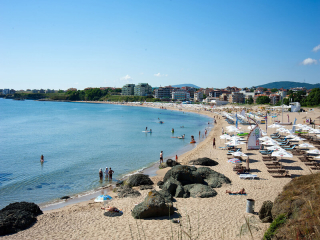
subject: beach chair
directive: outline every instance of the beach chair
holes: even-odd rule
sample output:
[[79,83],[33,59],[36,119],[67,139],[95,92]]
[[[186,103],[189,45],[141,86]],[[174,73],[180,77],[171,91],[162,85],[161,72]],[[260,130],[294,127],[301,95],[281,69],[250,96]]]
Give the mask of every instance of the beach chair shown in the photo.
[[257,175],[253,174],[241,174],[239,175],[240,179],[253,179],[257,178]]
[[283,173],[275,175],[271,175],[272,177],[277,178],[287,178],[287,177],[291,178],[291,175],[287,172],[289,171],[286,171]]
[[283,148],[286,150],[290,150],[288,151],[295,149],[295,147],[298,145],[293,145],[293,146],[289,148],[285,147]]

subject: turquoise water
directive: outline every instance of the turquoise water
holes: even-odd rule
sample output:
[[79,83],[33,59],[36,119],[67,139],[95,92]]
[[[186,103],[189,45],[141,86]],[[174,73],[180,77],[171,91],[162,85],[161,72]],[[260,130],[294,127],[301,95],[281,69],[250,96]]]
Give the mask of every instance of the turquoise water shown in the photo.
[[[82,193],[109,184],[106,180],[100,182],[97,171],[101,168],[110,167],[115,171],[112,182],[133,171],[138,170],[158,161],[160,152],[164,150],[164,158],[172,157],[176,154],[191,149],[190,136],[195,135],[197,141],[199,129],[202,133],[212,119],[196,114],[149,108],[124,106],[120,105],[58,102],[19,101],[0,99],[0,209],[13,201],[29,201],[39,203],[49,202],[66,195],[72,195]],[[151,128],[152,134],[142,132],[146,127]],[[186,134],[186,139],[171,138]],[[40,158],[43,153],[45,162],[41,165]],[[175,128],[175,134],[171,133],[171,128]],[[165,123],[160,125],[158,118]],[[183,124],[184,128],[180,128]]]

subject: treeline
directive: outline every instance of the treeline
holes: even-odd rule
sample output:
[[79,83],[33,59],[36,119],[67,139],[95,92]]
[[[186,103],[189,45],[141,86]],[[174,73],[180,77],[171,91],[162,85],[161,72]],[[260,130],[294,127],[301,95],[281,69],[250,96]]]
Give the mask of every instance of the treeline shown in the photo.
[[156,99],[152,97],[138,96],[125,96],[121,95],[121,89],[105,89],[101,90],[100,88],[91,88],[91,89],[72,91],[53,93],[15,93],[13,98],[18,99],[28,99],[33,100],[46,99],[50,100],[69,101],[113,101],[118,102],[116,101],[125,102],[145,102],[143,101],[151,102],[160,101],[160,99]]

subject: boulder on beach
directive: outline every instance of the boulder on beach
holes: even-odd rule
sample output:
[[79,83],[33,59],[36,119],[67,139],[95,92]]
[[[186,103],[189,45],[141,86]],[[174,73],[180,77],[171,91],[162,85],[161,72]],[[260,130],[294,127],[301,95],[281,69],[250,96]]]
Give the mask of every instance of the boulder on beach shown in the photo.
[[231,183],[230,179],[219,173],[213,170],[208,167],[199,167],[199,168],[181,165],[179,166],[175,166],[167,172],[164,178],[163,183],[161,182],[158,183],[159,187],[164,191],[168,192],[172,197],[182,198],[195,197],[199,197],[203,198],[208,197],[213,197],[217,195],[216,191],[211,188],[217,188],[222,186],[222,184],[227,184]]
[[273,203],[272,201],[264,201],[262,206],[260,210],[259,211],[259,216],[260,220],[264,223],[268,223],[267,222],[271,223],[273,219],[272,217],[272,213]]
[[210,166],[214,166],[218,165],[218,162],[206,157],[202,158],[199,158],[195,160],[192,160],[188,163],[191,165],[195,165]]
[[132,175],[126,180],[125,181],[125,185],[127,185],[131,187],[145,185],[152,185],[154,184],[151,179],[150,179],[148,175],[142,174],[134,174],[136,175]]
[[157,186],[159,186],[159,188],[163,188],[162,187],[164,183],[163,181],[158,181]]
[[197,170],[197,172],[201,175],[204,180],[206,184],[213,188],[219,188],[223,185],[221,184],[230,184],[231,182],[229,178],[224,176],[224,175],[213,170],[207,167],[199,167]]
[[123,186],[125,187],[121,187],[117,190],[118,192],[118,196],[119,198],[132,197],[136,197],[141,196],[141,193],[138,191],[133,189],[128,186]]
[[191,185],[186,185],[183,187],[185,191],[190,193],[190,197],[196,198],[198,197],[202,198],[206,198],[213,197],[217,195],[217,192],[209,186],[202,184],[189,184]]
[[135,206],[133,210],[132,211],[132,216],[136,219],[142,219],[154,217],[168,216],[173,214],[174,213],[174,209],[172,204],[170,203],[166,203],[165,199],[162,194],[154,190],[155,191],[150,191],[147,196],[143,202]]
[[179,165],[172,167],[165,175],[163,180],[164,184],[169,178],[172,178],[178,181],[183,185],[191,184],[196,183],[203,183],[203,180],[200,174],[198,173],[197,172],[197,168],[195,167],[183,165]]
[[59,199],[66,200],[70,198],[70,196],[69,196],[64,196]]
[[159,167],[161,169],[169,167],[173,167],[174,166],[179,165],[181,164],[175,161],[176,160],[169,159],[165,162],[160,164]]
[[0,211],[0,236],[1,236],[17,232],[28,228],[29,227],[37,221],[37,216],[43,213],[40,209],[39,206],[33,203],[25,202],[18,202],[10,204],[1,210]]

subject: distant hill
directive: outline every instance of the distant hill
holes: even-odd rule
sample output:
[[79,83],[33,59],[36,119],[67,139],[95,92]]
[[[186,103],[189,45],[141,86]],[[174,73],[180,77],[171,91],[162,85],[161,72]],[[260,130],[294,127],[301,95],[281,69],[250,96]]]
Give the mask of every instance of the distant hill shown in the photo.
[[277,82],[273,82],[257,86],[256,87],[272,88],[276,88],[278,89],[282,88],[287,89],[298,87],[304,87],[307,89],[320,88],[320,83],[316,84],[303,83],[299,82],[285,81],[281,81]]
[[193,84],[181,84],[177,85],[172,85],[172,87],[179,87],[179,88],[187,86],[187,87],[200,88],[200,87]]

